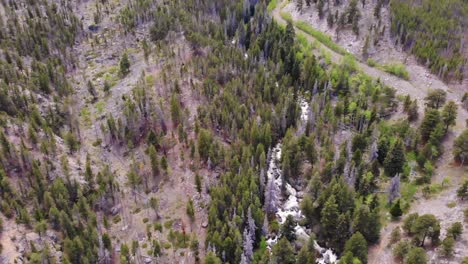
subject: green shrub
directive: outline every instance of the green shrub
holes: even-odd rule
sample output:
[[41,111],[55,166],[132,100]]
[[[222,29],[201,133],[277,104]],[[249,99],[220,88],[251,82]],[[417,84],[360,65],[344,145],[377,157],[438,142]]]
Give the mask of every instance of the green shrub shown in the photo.
[[377,64],[378,63],[374,60],[370,58],[367,59],[367,64],[371,67],[375,67]]
[[[347,51],[333,41],[330,36],[314,28],[306,22],[302,21],[297,21],[295,24],[296,27],[301,30],[310,35],[329,48],[335,52],[340,54],[343,55],[349,54],[351,56]],[[282,13],[282,15],[283,19],[287,20],[283,15]],[[292,22],[292,17],[291,20]]]
[[388,63],[390,64],[385,64],[380,67],[386,72],[404,79],[407,80],[409,79],[409,73],[406,69],[405,65],[398,63]]

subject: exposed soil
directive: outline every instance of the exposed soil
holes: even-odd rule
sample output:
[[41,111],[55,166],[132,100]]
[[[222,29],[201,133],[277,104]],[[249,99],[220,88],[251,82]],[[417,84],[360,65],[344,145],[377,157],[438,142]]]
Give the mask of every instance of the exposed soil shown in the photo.
[[[148,25],[141,25],[136,35],[125,34],[117,21],[118,13],[129,1],[112,1],[108,15],[104,16],[97,30],[88,30],[88,26],[94,24],[95,1],[80,1],[75,3],[76,14],[82,21],[87,35],[73,47],[73,53],[79,63],[77,69],[69,74],[71,82],[75,90],[70,108],[74,116],[79,122],[79,135],[82,143],[79,152],[68,156],[72,176],[84,184],[83,169],[87,155],[90,155],[93,170],[96,174],[104,165],[109,164],[121,191],[116,193],[121,221],[112,225],[108,231],[100,224],[99,229],[100,235],[106,231],[112,238],[115,252],[110,254],[118,257],[120,244],[124,242],[129,246],[133,240],[139,241],[140,249],[135,259],[136,263],[173,263],[177,262],[194,263],[194,258],[189,249],[163,249],[164,255],[157,259],[150,258],[147,253],[151,246],[146,233],[146,225],[158,221],[162,224],[170,220],[175,221],[171,228],[189,234],[195,232],[200,243],[200,256],[204,255],[204,243],[206,232],[202,226],[207,220],[207,206],[209,202],[209,196],[204,187],[201,195],[196,192],[194,176],[189,160],[189,147],[175,139],[178,130],[169,122],[168,137],[176,144],[168,151],[167,158],[169,167],[168,174],[150,183],[154,187],[147,195],[141,188],[135,195],[127,184],[126,175],[133,161],[144,164],[149,169],[149,161],[144,152],[147,146],[140,146],[128,153],[124,153],[123,148],[109,146],[105,135],[101,130],[101,124],[106,122],[105,115],[112,114],[116,120],[123,115],[124,96],[130,96],[133,88],[143,74],[152,76],[154,83],[148,93],[154,102],[160,102],[164,105],[169,105],[170,89],[164,82],[160,72],[165,71],[170,77],[179,79],[181,102],[187,113],[186,125],[189,140],[196,138],[193,129],[198,106],[202,103],[191,88],[189,80],[197,81],[191,72],[187,72],[182,76],[180,69],[191,62],[192,51],[183,35],[170,32],[168,39],[170,46],[159,49],[153,44],[151,56],[145,61],[140,41],[144,38],[149,39]],[[9,220],[4,220],[4,229],[0,241],[3,246],[3,263],[12,263],[25,252],[11,238],[24,237],[30,230]],[[123,78],[118,75],[119,60],[126,51],[131,63],[130,72]],[[161,244],[168,243],[169,228],[164,228],[162,233],[152,230],[152,239],[157,238]],[[186,213],[186,205],[189,198],[194,201],[195,211],[195,222],[191,222]],[[199,173],[203,178],[203,183],[207,184],[212,180],[214,172],[199,167]],[[91,80],[98,92],[97,102],[93,102],[87,87],[87,80]],[[152,197],[159,199],[160,206],[157,218],[148,201]],[[102,89],[105,79],[113,84],[110,92],[107,96]],[[166,119],[170,120],[169,106],[161,111]],[[92,145],[99,140],[103,140],[99,146]],[[63,147],[63,141],[58,141],[59,148]],[[103,215],[99,212],[98,219],[103,219]],[[141,248],[146,243],[147,249]],[[112,223],[113,217],[107,219]],[[186,159],[181,158],[182,153]],[[144,223],[146,217],[149,221]]]

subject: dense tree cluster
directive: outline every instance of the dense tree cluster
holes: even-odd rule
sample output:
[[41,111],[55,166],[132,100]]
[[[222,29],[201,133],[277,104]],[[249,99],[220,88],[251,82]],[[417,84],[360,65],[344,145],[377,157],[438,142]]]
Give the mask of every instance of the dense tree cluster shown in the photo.
[[468,6],[465,1],[455,0],[440,1],[436,0],[412,1],[396,0],[398,1],[391,1],[390,7],[391,11],[391,32],[405,48],[409,50],[418,57],[421,62],[426,65],[435,73],[445,79],[454,78],[458,80],[463,80],[467,59],[463,54],[463,37],[466,32],[467,23],[465,18],[468,14]]
[[[128,171],[124,174],[125,186],[119,186],[109,165],[95,169],[91,156],[86,154],[79,182],[71,176],[67,157],[59,155],[57,137],[63,138],[69,155],[75,155],[81,144],[80,126],[75,113],[58,100],[72,94],[64,74],[75,64],[67,51],[79,35],[81,27],[66,4],[59,6],[44,1],[28,2],[28,26],[11,33],[13,25],[0,28],[0,37],[6,34],[14,37],[0,39],[9,50],[4,52],[0,64],[0,111],[7,113],[0,118],[0,212],[6,217],[34,229],[41,235],[49,228],[61,234],[59,243],[63,249],[62,263],[96,263],[103,259],[111,262],[112,237],[100,228],[101,223],[107,227],[110,210],[118,201],[121,188],[128,187],[135,202],[142,188],[149,192],[151,185],[170,175],[169,150],[180,142],[182,161],[186,150],[191,160],[196,190],[201,197],[205,191],[209,196],[205,263],[268,263],[315,263],[314,239],[336,251],[345,263],[367,263],[367,246],[378,241],[380,234],[381,201],[377,194],[380,182],[389,181],[389,206],[394,217],[401,217],[400,181],[410,181],[410,159],[416,159],[419,171],[429,180],[433,170],[432,163],[442,152],[441,141],[456,119],[456,104],[447,102],[443,91],[434,91],[426,97],[427,107],[419,129],[407,121],[396,121],[391,124],[385,120],[399,109],[395,89],[358,71],[352,57],[346,57],[340,65],[329,65],[298,42],[292,24],[283,27],[274,23],[266,12],[266,1],[247,0],[193,1],[170,1],[160,6],[149,0],[131,1],[121,9],[118,21],[126,33],[135,34],[138,27],[147,23],[149,38],[142,45],[148,61],[150,40],[160,47],[165,45],[170,31],[182,33],[191,46],[193,58],[180,69],[189,68],[193,77],[188,83],[203,104],[198,107],[196,116],[191,116],[183,102],[179,82],[161,73],[162,82],[170,89],[155,99],[153,78],[143,73],[129,93],[121,96],[122,104],[107,114],[95,124],[97,134],[102,137],[93,147],[104,145],[112,151],[143,153],[142,157],[129,156]],[[295,230],[298,220],[290,216],[280,225],[275,214],[289,187],[305,190],[300,208],[306,217],[299,223],[316,232],[307,242],[299,242]],[[437,219],[429,215],[410,215],[405,222],[405,230],[423,247],[427,238],[437,242],[440,229]],[[189,247],[199,262],[198,239],[182,232],[171,230],[168,238],[174,248]],[[281,189],[266,177],[278,142],[282,153],[277,165],[281,172]],[[120,244],[120,261],[129,264],[138,249],[138,242]],[[342,16],[343,23],[355,25],[359,19],[358,1],[352,1]],[[199,167],[221,173],[213,185],[205,185],[197,171]],[[131,73],[132,57],[123,52],[118,67],[122,78]],[[420,250],[402,244],[398,248],[406,254],[408,263],[422,258]],[[463,165],[466,156],[464,132],[456,142],[455,156]],[[417,119],[417,102],[408,97],[404,107],[412,122]],[[189,198],[184,209],[191,222],[196,222],[196,201]],[[156,240],[151,240],[151,228],[147,229],[152,256],[163,255],[162,245]],[[44,259],[50,255],[47,248],[30,252],[30,259]],[[84,84],[95,103],[99,94],[91,79]],[[151,196],[147,203],[158,219],[159,200]],[[269,254],[265,240],[269,235],[279,238]],[[453,239],[460,235],[459,227],[455,226],[449,231]],[[12,11],[21,8],[10,0],[6,8]],[[21,61],[24,56],[31,57],[30,69]],[[44,98],[56,97],[49,104],[38,104]],[[9,15],[8,23],[15,23],[16,11]],[[465,187],[458,192],[462,200],[467,196]],[[15,129],[9,129],[16,122],[25,124]],[[103,84],[107,95],[111,84]],[[19,176],[19,181],[12,183],[13,176]],[[51,37],[44,43],[43,34]],[[13,38],[18,43],[6,43]],[[61,160],[60,167],[53,160]]]

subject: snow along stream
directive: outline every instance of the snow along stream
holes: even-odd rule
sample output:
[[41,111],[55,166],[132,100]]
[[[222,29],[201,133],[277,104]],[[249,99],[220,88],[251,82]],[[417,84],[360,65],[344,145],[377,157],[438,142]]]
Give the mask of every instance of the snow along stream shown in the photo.
[[[276,214],[280,224],[284,223],[288,215],[292,215],[297,222],[305,217],[302,213],[300,207],[300,199],[297,190],[288,183],[286,183],[285,186],[287,197],[283,197],[284,199],[278,199],[277,210]],[[268,182],[273,181],[278,194],[280,196],[280,191],[282,184],[282,172],[279,166],[281,158],[282,143],[278,143],[272,150],[270,160],[268,165],[267,178]],[[337,263],[337,257],[331,249],[326,249],[322,247],[315,241],[314,247],[321,255],[321,257],[317,259],[317,263],[322,264]],[[304,98],[300,98],[301,116],[301,121],[304,126],[307,122],[309,115],[309,105]],[[306,228],[298,223],[295,228],[296,236],[300,238],[308,239],[309,237]],[[276,236],[267,240],[267,244],[271,247],[278,241],[278,236]]]

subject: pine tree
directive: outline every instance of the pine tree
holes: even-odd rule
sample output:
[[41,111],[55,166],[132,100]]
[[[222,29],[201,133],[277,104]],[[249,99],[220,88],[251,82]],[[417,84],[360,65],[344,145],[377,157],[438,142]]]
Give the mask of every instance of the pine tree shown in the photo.
[[361,233],[357,232],[356,233],[352,235],[350,239],[346,242],[345,247],[345,252],[350,252],[356,257],[363,263],[367,263],[367,243],[364,237]]
[[294,250],[292,246],[288,240],[284,237],[283,236],[273,248],[272,253],[275,262],[273,263],[291,264],[295,264],[295,259]]
[[403,166],[405,163],[405,156],[404,147],[402,141],[398,138],[394,143],[390,149],[384,162],[384,167],[386,174],[390,177],[392,177],[399,173],[403,172]]
[[331,195],[327,200],[321,212],[321,220],[322,228],[326,237],[328,241],[332,240],[335,235],[336,235],[335,232],[337,225],[339,215],[338,206],[334,195]]
[[436,89],[428,92],[428,94],[425,99],[426,103],[427,106],[431,108],[437,109],[439,108],[445,103],[447,94],[444,90],[440,89]]
[[332,28],[334,23],[334,18],[332,13],[329,13],[327,17],[327,24],[329,28]]
[[94,175],[91,166],[90,156],[91,155],[87,154],[86,159],[85,177],[85,178],[88,184],[88,188],[91,190],[95,189],[94,188]]
[[402,212],[400,204],[400,200],[397,200],[397,202],[395,202],[392,206],[390,210],[390,215],[391,213],[392,217],[397,218],[401,216],[402,216],[403,212]]
[[142,182],[142,180],[140,176],[135,170],[136,169],[130,169],[130,170],[127,174],[127,183],[132,189],[132,193],[133,191],[135,202],[136,200],[136,195],[137,195],[136,191],[139,186]]
[[154,145],[151,144],[148,149],[148,154],[150,158],[151,164],[152,174],[155,179],[159,174],[160,173],[159,168],[159,163],[156,150],[154,146]]
[[468,129],[465,129],[455,140],[453,144],[453,149],[452,151],[455,161],[460,162],[463,167],[464,164],[468,157]]
[[282,235],[288,239],[288,241],[293,242],[296,238],[295,230],[296,222],[291,214],[286,217],[286,219],[282,226]]
[[202,190],[202,181],[201,176],[197,173],[195,176],[195,183],[196,189],[199,194],[201,194]]
[[431,134],[439,123],[441,119],[440,116],[439,111],[436,109],[428,109],[426,112],[423,120],[420,127],[420,131],[421,137],[424,142],[428,140]]
[[158,218],[159,204],[159,200],[157,198],[153,197],[151,197],[150,200],[150,207],[153,209],[156,219]]
[[111,87],[110,83],[106,80],[104,80],[103,86],[103,90],[106,95],[109,94]]
[[463,226],[461,222],[454,222],[447,230],[447,236],[449,236],[453,237],[454,240],[456,240],[460,237],[463,232]]
[[380,234],[380,226],[381,226],[379,217],[378,210],[371,211],[367,205],[362,205],[356,211],[354,217],[352,228],[352,230],[356,232],[360,232],[370,243],[374,243],[378,241]]
[[457,106],[454,101],[449,101],[443,108],[441,117],[442,121],[445,125],[445,131],[447,131],[449,127],[455,125],[457,116]]
[[120,61],[120,73],[122,76],[126,76],[130,71],[130,62],[127,53],[124,53]]
[[186,211],[187,214],[192,222],[195,220],[195,212],[194,205],[192,199],[189,199],[187,204]]
[[419,115],[418,110],[418,104],[416,99],[413,101],[412,101],[407,112],[408,116],[408,120],[411,122],[417,120]]
[[87,85],[88,91],[89,92],[93,99],[92,101],[95,102],[97,99],[97,95],[98,95],[96,90],[95,87],[91,81],[88,81]]
[[182,107],[179,100],[178,96],[174,93],[171,97],[170,107],[171,111],[172,120],[174,124],[174,127],[177,127],[182,120]]

